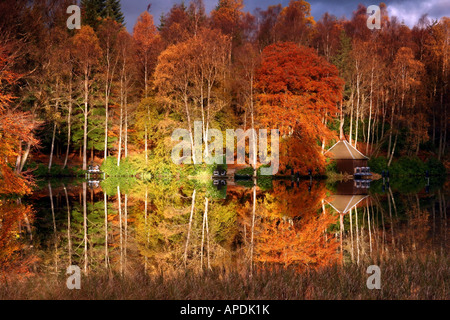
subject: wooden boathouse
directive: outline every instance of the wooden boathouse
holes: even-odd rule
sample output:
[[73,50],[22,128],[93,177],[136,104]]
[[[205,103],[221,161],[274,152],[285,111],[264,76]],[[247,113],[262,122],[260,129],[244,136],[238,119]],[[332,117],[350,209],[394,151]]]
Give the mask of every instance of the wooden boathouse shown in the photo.
[[342,139],[325,152],[325,155],[336,161],[338,170],[340,172],[348,174],[361,176],[370,175],[370,169],[368,166],[368,157],[363,154],[344,139]]

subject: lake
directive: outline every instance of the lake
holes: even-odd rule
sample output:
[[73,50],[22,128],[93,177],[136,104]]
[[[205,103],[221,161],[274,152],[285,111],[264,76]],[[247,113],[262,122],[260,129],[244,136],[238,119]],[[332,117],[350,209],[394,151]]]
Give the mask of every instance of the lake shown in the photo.
[[33,195],[20,199],[5,199],[0,207],[2,215],[1,226],[0,256],[3,270],[18,274],[24,277],[42,274],[64,274],[68,266],[77,264],[84,273],[93,274],[106,271],[121,274],[140,272],[167,272],[185,269],[204,270],[216,268],[249,272],[259,268],[275,268],[291,266],[300,272],[340,264],[361,264],[394,257],[417,256],[446,256],[448,251],[448,223],[447,208],[449,201],[448,185],[446,190],[443,182],[430,183],[423,178],[410,181],[353,181],[330,183],[324,180],[259,179],[256,184],[251,180],[212,180],[200,183],[193,181],[149,181],[109,178],[104,181],[70,180],[37,181],[37,187]]

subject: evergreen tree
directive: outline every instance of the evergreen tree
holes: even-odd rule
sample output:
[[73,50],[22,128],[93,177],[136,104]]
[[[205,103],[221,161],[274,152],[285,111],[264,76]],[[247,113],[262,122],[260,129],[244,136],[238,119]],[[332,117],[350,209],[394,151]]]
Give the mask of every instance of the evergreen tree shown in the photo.
[[121,7],[120,0],[106,0],[106,1],[103,14],[104,14],[104,18],[109,17],[121,24],[124,24],[124,17],[122,12],[121,11]]
[[83,23],[88,25],[96,29],[99,23],[99,18],[103,17],[103,14],[105,6],[105,1],[107,0],[82,0],[81,2],[81,6],[83,18]]
[[95,29],[99,26],[99,18],[105,18],[109,17],[121,24],[125,23],[124,22],[124,17],[121,11],[121,7],[120,0],[81,0],[81,6],[83,14],[83,20],[84,24],[88,24]]

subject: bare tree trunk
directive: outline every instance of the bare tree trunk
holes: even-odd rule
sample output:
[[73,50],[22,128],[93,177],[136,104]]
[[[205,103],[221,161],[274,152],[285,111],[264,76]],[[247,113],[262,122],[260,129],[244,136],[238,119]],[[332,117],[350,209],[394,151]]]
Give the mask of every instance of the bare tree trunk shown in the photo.
[[255,226],[256,206],[256,180],[255,180],[253,188],[253,201],[252,220],[251,233],[250,252],[250,263],[249,261],[250,267],[250,276],[252,276],[253,270],[253,263],[254,243],[254,232]]
[[[378,125],[379,119],[379,114],[378,116],[379,110],[379,101],[377,98],[377,101],[374,118],[372,125],[371,140],[370,153],[369,151],[368,155],[372,155],[374,150],[374,145],[376,144],[375,139],[378,135],[378,131],[379,123]],[[376,134],[375,130],[376,128],[377,132]]]
[[[144,211],[145,227],[147,243],[147,247],[148,247],[149,241],[148,221],[148,186],[146,185],[145,199],[144,206]],[[145,260],[144,265],[146,271],[148,267],[148,259],[146,254],[145,256]]]
[[[193,164],[197,164],[196,155],[195,153],[196,151],[194,143],[194,138],[192,128],[190,113],[188,105],[188,99],[187,94],[185,91],[183,99],[185,107],[188,123],[188,127],[190,135],[191,142],[192,154]],[[186,91],[187,89],[187,83],[186,85]]]
[[58,259],[57,240],[57,232],[56,227],[55,212],[54,207],[53,196],[52,191],[51,184],[49,181],[48,186],[49,193],[51,208],[53,224],[54,237],[55,257],[55,272],[57,275],[58,271]]
[[145,151],[145,162],[147,166],[148,164],[148,131],[147,120],[145,123],[145,133],[144,131],[145,138],[144,136],[145,141],[144,145]]
[[[201,250],[201,260],[200,262],[201,266],[201,270],[203,270],[203,264],[204,246],[204,238],[205,228],[206,218],[206,214],[204,213],[203,215],[202,230]],[[207,206],[206,201],[205,204],[205,211],[206,213]]]
[[109,53],[109,49],[108,47],[107,54],[107,73],[105,89],[105,127],[104,148],[104,159],[105,161],[108,155],[108,133],[109,111],[109,104],[112,81],[112,79],[110,83],[110,62]]
[[82,166],[83,171],[87,171],[87,141],[88,127],[87,129],[88,123],[88,104],[89,92],[88,77],[88,73],[89,72],[85,71],[85,82],[84,86],[85,94],[84,105],[85,103],[84,116],[84,123],[83,144],[83,168]]
[[84,271],[87,275],[88,269],[88,251],[87,253],[88,247],[87,224],[87,200],[86,195],[87,189],[86,182],[83,182],[83,222],[84,238],[83,243],[84,241]]
[[[49,159],[48,171],[50,174],[51,169],[54,151],[55,141],[55,136],[56,134],[57,122],[55,118],[54,122],[52,138],[51,149]],[[59,98],[58,96],[55,105],[55,117],[57,113],[59,105]],[[59,80],[57,80],[56,87],[56,92],[59,93]]]
[[383,96],[383,102],[382,113],[383,117],[382,118],[381,137],[378,138],[378,141],[384,137],[385,131],[385,127],[387,111],[387,104],[388,96],[386,93],[384,98]]
[[108,93],[106,93],[105,104],[105,136],[104,141],[105,139],[104,148],[104,161],[106,160],[108,153],[108,130],[109,112],[109,98]]
[[123,232],[122,223],[122,209],[121,200],[120,187],[118,184],[117,189],[117,196],[118,204],[119,216],[119,220],[120,248],[120,274],[123,275],[123,235],[122,230]]
[[371,231],[370,214],[370,210],[368,202],[367,203],[367,218],[368,222],[369,238],[369,242],[370,254],[372,254],[372,235]]
[[125,226],[124,230],[125,234],[124,241],[125,239],[124,252],[124,263],[125,271],[127,271],[127,255],[128,235],[128,195],[129,194],[125,193],[124,198],[124,222]]
[[352,263],[354,260],[354,245],[353,234],[353,230],[352,213],[352,209],[350,209],[349,213],[350,223],[350,227],[351,243],[351,255]]
[[[324,138],[322,138],[321,153],[324,154],[325,150],[326,139]],[[323,123],[326,128],[327,125],[326,114],[325,116],[324,114],[324,118]]]
[[18,173],[22,172],[26,162],[29,154],[30,152],[31,147],[31,143],[29,142],[28,141],[25,151],[21,157],[20,165]]
[[398,138],[398,132],[395,137],[394,144],[392,148],[392,149],[389,160],[387,166],[390,167],[391,163],[392,162],[395,151]]
[[360,111],[359,102],[359,98],[358,96],[357,101],[356,115],[355,120],[355,134],[354,143],[354,147],[357,148],[358,137],[359,129],[359,125]]
[[105,219],[104,217],[105,236],[105,268],[108,268],[109,261],[108,246],[108,200],[106,192],[104,190],[103,195],[104,193],[104,213]]
[[369,147],[371,128],[372,109],[373,99],[373,85],[374,69],[373,60],[372,63],[371,77],[370,90],[370,94],[369,113],[368,126],[367,137],[366,154],[370,153],[369,152]]
[[340,221],[339,219],[340,231],[339,229],[340,237],[340,251],[341,261],[343,264],[343,234],[344,230],[343,221],[343,214],[341,214],[339,215]]
[[202,119],[202,136],[206,143],[205,144],[205,154],[208,154],[207,131],[206,133],[206,122],[205,117],[204,104],[203,79],[203,71],[201,71],[200,86],[200,107]]
[[350,121],[350,125],[349,142],[351,146],[352,144],[353,126],[353,125],[354,101],[354,93],[352,88],[350,99],[351,99],[351,108]]
[[64,189],[66,202],[67,210],[67,229],[68,245],[69,265],[72,265],[72,251],[71,232],[71,217],[70,208],[67,190],[65,185],[63,183]]
[[360,90],[361,74],[359,68],[359,61],[357,60],[355,61],[356,65],[356,87],[357,93],[356,91],[357,99],[356,111],[356,115],[355,122],[356,120],[355,129],[355,140],[354,147],[357,148],[358,136],[359,121],[360,113]]
[[148,96],[148,58],[146,54],[145,53],[144,64],[144,95],[146,99]]
[[192,197],[191,213],[190,215],[188,231],[186,243],[185,247],[184,258],[184,264],[186,268],[187,262],[187,258],[188,246],[190,238],[191,231],[193,218],[194,211],[195,205],[195,200],[196,190],[194,189]]
[[69,98],[68,115],[67,119],[68,127],[68,133],[67,146],[65,158],[63,168],[64,168],[67,166],[70,148],[71,134],[71,125],[72,105],[72,77],[71,75],[69,82]]
[[390,220],[390,227],[391,231],[392,243],[393,248],[395,248],[394,228],[394,222],[392,214],[392,210],[391,203],[389,195],[388,196],[388,204]]
[[357,208],[355,207],[356,230],[357,240],[357,245],[356,243],[357,249],[357,263],[359,266],[360,256],[360,249],[359,232],[358,215]]
[[209,234],[208,217],[208,198],[204,198],[206,199],[205,206],[205,218],[206,232],[207,250],[207,261],[208,269],[212,270],[211,269],[210,258],[210,238]]
[[394,119],[395,105],[395,101],[392,101],[392,111],[390,124],[389,137],[388,150],[387,154],[390,154],[391,152],[392,141],[392,137],[394,125]]
[[125,130],[124,128],[125,139],[124,144],[125,142],[124,151],[125,152],[124,154],[126,159],[128,156],[128,111],[127,96],[127,92],[125,95]]
[[119,136],[118,149],[117,162],[117,166],[120,166],[121,157],[122,147],[122,141],[123,121],[123,112],[124,104],[123,81],[123,77],[121,77],[121,82],[120,87],[121,85],[120,92],[120,96],[121,101],[120,106],[120,111]]
[[254,149],[253,156],[253,170],[254,168],[253,176],[255,180],[257,177],[257,138],[255,129],[254,124],[254,111],[253,90],[253,72],[250,78],[250,98],[251,118],[252,127],[253,141],[253,151]]
[[49,158],[48,172],[50,173],[52,165],[53,156],[54,150],[55,141],[56,131],[57,125],[56,120],[55,120],[53,128],[52,139],[51,145],[51,149],[50,153]]
[[393,193],[391,188],[389,186],[389,193],[391,197],[394,209],[395,215],[398,216],[397,210],[394,197]]
[[[18,173],[20,173],[19,168],[20,170],[20,166],[22,155],[22,145],[23,141],[21,140],[19,144],[19,148],[18,155],[16,159],[15,170]],[[6,158],[6,164],[7,162],[7,156]]]

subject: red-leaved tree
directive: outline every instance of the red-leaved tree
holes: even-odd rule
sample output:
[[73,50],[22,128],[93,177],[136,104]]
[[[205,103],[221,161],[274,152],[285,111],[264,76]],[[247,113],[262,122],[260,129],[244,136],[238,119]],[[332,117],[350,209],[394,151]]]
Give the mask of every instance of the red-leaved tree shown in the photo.
[[288,164],[297,168],[301,172],[306,173],[308,168],[314,168],[323,169],[324,159],[318,142],[324,142],[336,136],[327,126],[327,122],[334,118],[337,112],[337,103],[341,100],[343,88],[343,80],[339,78],[337,68],[323,58],[318,56],[312,49],[287,42],[274,44],[265,48],[262,55],[262,63],[256,74],[255,88],[259,91],[258,97],[260,120],[261,125],[279,129],[283,138],[280,148],[280,167],[282,171]]

